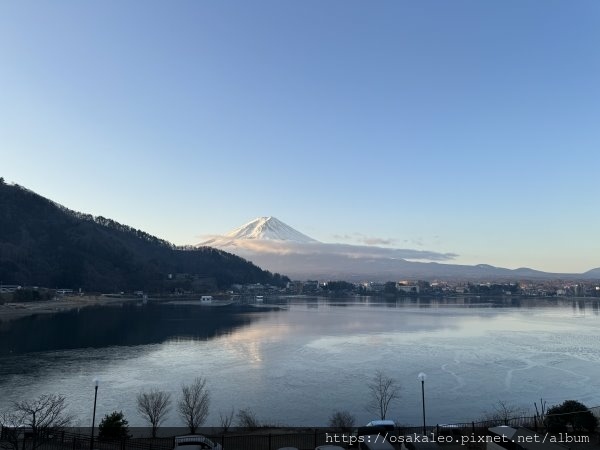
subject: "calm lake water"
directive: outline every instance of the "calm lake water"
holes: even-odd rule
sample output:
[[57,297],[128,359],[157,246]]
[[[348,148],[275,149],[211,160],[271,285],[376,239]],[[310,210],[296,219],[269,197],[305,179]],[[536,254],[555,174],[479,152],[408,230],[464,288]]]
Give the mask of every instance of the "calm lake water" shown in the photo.
[[[132,426],[145,425],[135,410],[135,396],[141,389],[155,387],[179,395],[181,383],[193,380],[198,374],[206,377],[212,400],[208,425],[218,425],[220,412],[250,407],[261,421],[293,426],[325,426],[333,410],[349,409],[362,424],[376,417],[364,409],[369,400],[368,384],[377,368],[396,378],[401,386],[401,398],[390,409],[389,417],[403,424],[421,423],[421,388],[417,373],[427,373],[425,388],[428,424],[462,422],[479,419],[498,399],[533,410],[533,402],[544,398],[550,405],[574,398],[591,407],[600,405],[600,314],[598,301],[536,300],[487,300],[385,301],[355,297],[346,299],[281,299],[279,309],[232,306],[131,305],[91,308],[59,314],[26,318],[16,322],[0,323],[0,411],[8,409],[12,400],[34,397],[44,393],[64,393],[79,426],[90,426],[93,401],[93,377],[100,377],[97,416],[122,409]],[[183,425],[173,410],[166,425]]]

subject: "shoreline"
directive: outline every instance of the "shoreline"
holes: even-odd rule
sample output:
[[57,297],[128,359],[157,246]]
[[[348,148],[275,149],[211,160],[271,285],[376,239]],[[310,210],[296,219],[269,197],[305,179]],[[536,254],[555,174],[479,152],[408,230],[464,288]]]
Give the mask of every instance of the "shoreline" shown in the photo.
[[[58,300],[51,300],[32,302],[8,302],[0,305],[0,324],[40,314],[55,314],[81,308],[96,306],[102,306],[117,305],[125,303],[131,303],[142,302],[145,300],[140,297],[118,297],[99,295],[97,296],[76,296],[64,297]],[[184,305],[201,306],[207,308],[221,308],[234,305],[240,305],[236,301],[216,299],[211,303],[203,304],[197,298],[186,298],[155,297],[146,299],[149,302],[176,305]],[[273,305],[264,305],[264,307],[273,307]]]
[[25,302],[21,303],[15,302],[10,302],[0,305],[0,323],[19,319],[39,314],[52,314],[93,306],[100,306],[130,302],[138,302],[143,300],[138,297],[118,297],[96,296],[78,296],[74,297],[64,297],[58,300],[52,300],[33,302]]
[[[93,306],[101,306],[144,301],[139,297],[118,297],[99,295],[97,296],[72,296],[64,297],[58,300],[51,300],[32,302],[8,302],[0,305],[0,323],[7,322],[39,314],[53,314]],[[587,301],[600,300],[596,297],[516,297],[511,298],[525,300],[560,300]],[[157,297],[147,300],[153,302],[164,302],[170,304],[179,304],[186,305],[195,304],[200,305],[200,301],[195,299],[189,299]],[[211,304],[201,305],[208,307],[220,307],[227,306],[237,303],[233,301],[225,301],[217,299]],[[282,298],[307,298],[320,297],[333,299],[329,296],[297,295],[283,295]],[[456,296],[433,297],[415,297],[425,300],[433,300],[441,298],[456,299]],[[490,299],[495,297],[477,296],[470,296],[471,299]],[[371,296],[370,297],[386,299],[385,296]],[[264,305],[265,307],[274,305]]]

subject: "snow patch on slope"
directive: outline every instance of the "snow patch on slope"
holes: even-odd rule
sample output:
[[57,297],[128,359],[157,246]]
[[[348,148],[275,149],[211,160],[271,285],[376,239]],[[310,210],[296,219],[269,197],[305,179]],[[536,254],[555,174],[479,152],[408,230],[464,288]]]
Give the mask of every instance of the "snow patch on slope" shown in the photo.
[[237,246],[238,241],[282,241],[290,243],[305,244],[318,243],[318,241],[303,234],[274,217],[259,217],[221,236],[215,236],[199,245],[221,247]]

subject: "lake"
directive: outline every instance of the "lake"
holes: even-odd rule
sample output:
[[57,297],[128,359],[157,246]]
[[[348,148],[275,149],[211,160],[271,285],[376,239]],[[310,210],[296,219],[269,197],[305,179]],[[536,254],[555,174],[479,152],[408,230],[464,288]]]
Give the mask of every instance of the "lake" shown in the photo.
[[[143,388],[157,387],[178,397],[182,383],[190,383],[198,374],[206,377],[211,396],[211,413],[206,425],[219,425],[219,413],[250,407],[261,421],[292,426],[325,426],[332,411],[344,409],[353,413],[361,424],[377,417],[364,409],[370,399],[368,385],[378,368],[397,380],[401,387],[401,399],[391,406],[388,417],[402,424],[421,424],[421,386],[417,373],[426,372],[425,392],[428,424],[466,422],[480,419],[499,400],[532,410],[534,401],[546,400],[549,406],[573,398],[590,407],[600,405],[600,313],[598,301],[576,301],[560,299],[501,299],[384,300],[365,297],[340,299],[310,298],[280,299],[262,308],[235,305],[218,307],[159,304],[94,307],[52,315],[42,315],[0,324],[0,411],[8,409],[11,401],[52,393],[65,394],[78,426],[90,426],[93,401],[93,377],[99,377],[97,418],[115,410],[122,410],[132,426],[145,425],[135,409],[135,395]],[[166,425],[183,425],[172,409]]]

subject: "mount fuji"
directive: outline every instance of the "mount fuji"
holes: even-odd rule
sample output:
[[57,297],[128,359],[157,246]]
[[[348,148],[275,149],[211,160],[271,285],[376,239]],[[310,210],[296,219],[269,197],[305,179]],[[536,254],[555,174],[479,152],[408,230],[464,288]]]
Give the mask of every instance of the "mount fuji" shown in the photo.
[[218,236],[200,244],[206,246],[221,247],[231,245],[237,240],[243,241],[248,240],[278,241],[303,244],[316,243],[319,242],[303,234],[274,217],[259,217],[241,226],[222,236]]
[[496,279],[500,280],[548,278],[555,277],[573,277],[573,274],[553,274],[526,268],[512,270],[483,264],[471,266],[446,263],[457,257],[455,253],[446,253],[409,249],[399,249],[366,245],[323,243],[300,232],[274,217],[259,217],[223,235],[212,236],[207,240],[197,245],[214,247],[235,254],[251,261],[264,269],[285,274],[296,279],[337,279],[353,281],[386,281],[406,278],[411,279],[458,279],[471,280]]

